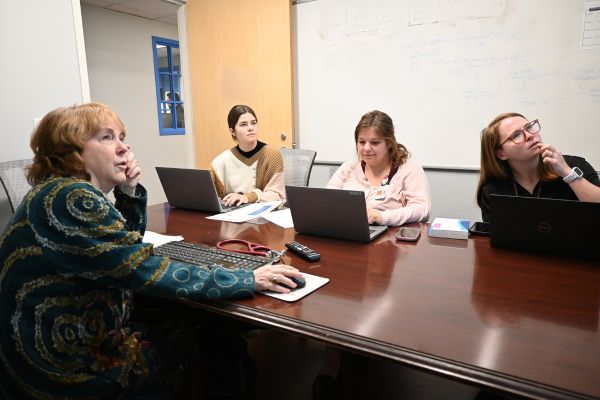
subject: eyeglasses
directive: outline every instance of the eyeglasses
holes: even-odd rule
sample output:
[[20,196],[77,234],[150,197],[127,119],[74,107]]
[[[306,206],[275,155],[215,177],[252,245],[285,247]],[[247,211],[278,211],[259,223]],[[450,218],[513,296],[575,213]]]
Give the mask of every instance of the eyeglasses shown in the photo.
[[529,122],[520,130],[515,131],[505,140],[498,146],[498,148],[502,147],[509,139],[515,144],[520,144],[524,142],[526,138],[525,135],[525,131],[530,134],[535,135],[539,133],[541,129],[541,125],[537,119]]

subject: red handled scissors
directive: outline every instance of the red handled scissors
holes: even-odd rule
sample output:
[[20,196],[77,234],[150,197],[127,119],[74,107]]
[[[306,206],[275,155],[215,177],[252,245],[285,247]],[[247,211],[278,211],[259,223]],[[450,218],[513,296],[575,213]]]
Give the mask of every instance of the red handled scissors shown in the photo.
[[[259,244],[240,239],[226,239],[228,240],[223,240],[217,243],[216,246],[219,249],[251,255],[255,255],[269,258],[278,259],[285,253],[283,252],[278,252],[266,246]],[[241,245],[246,248],[229,247],[227,247],[231,245]]]

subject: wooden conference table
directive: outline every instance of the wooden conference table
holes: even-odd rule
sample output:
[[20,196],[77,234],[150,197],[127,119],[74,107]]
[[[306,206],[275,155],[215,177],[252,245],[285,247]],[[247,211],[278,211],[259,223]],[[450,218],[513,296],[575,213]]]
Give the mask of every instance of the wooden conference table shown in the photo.
[[284,229],[272,224],[239,224],[208,220],[203,213],[170,208],[167,203],[148,208],[148,229],[159,233],[184,235],[185,240],[212,245],[222,239],[241,238],[282,250],[286,241],[296,240],[320,252],[321,262],[309,263],[289,252],[282,260],[305,272],[330,278],[328,284],[293,304],[262,295],[243,301],[194,303],[200,308],[316,340],[370,357],[388,360],[464,382],[530,398],[547,399],[585,399],[600,398],[600,266],[589,262],[502,250],[490,247],[489,238],[475,237],[467,241],[427,237],[424,223],[420,240],[415,243],[395,241],[393,228],[370,244],[364,244],[297,234],[291,229]]

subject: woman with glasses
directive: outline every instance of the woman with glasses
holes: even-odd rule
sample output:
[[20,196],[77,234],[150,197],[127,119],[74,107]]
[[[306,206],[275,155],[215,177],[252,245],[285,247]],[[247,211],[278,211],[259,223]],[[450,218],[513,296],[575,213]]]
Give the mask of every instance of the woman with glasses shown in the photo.
[[[55,109],[42,118],[32,136],[33,163],[27,172],[28,180],[33,186],[5,228],[0,243],[0,399],[112,399],[137,398],[143,394],[160,392],[167,398],[182,386],[183,373],[191,370],[193,342],[197,331],[202,331],[204,348],[211,352],[214,348],[220,364],[204,352],[204,361],[214,376],[221,379],[217,366],[232,360],[231,354],[241,353],[241,341],[227,342],[227,330],[218,326],[212,319],[198,330],[189,313],[179,318],[180,307],[170,308],[167,319],[155,314],[152,321],[135,321],[131,318],[133,294],[155,297],[162,304],[170,299],[216,299],[252,297],[254,292],[268,289],[287,293],[278,283],[295,286],[290,277],[302,277],[295,268],[282,265],[264,266],[253,271],[238,269],[230,270],[217,266],[210,268],[177,262],[154,254],[152,244],[141,243],[146,226],[147,191],[139,182],[142,173],[139,162],[125,141],[126,131],[123,123],[116,113],[102,104],[91,103]],[[116,200],[114,204],[104,195],[113,192]],[[218,387],[221,394],[227,388]],[[189,376],[195,382],[198,376]]]
[[540,135],[541,126],[538,120],[528,121],[523,115],[516,113],[502,113],[495,118],[481,132],[481,159],[480,178],[477,191],[477,201],[482,213],[483,221],[490,222],[490,195],[494,194],[600,202],[600,181],[595,170],[584,158],[564,155],[552,145],[544,144]]

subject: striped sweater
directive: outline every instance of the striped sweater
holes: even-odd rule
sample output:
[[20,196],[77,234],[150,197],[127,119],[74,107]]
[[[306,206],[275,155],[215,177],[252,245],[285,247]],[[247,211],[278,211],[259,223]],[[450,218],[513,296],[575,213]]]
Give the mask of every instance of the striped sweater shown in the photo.
[[266,145],[250,158],[245,157],[234,147],[218,155],[211,164],[211,170],[217,191],[220,197],[230,193],[240,193],[246,195],[250,202],[263,202],[285,200],[285,194],[283,162],[279,149]]

